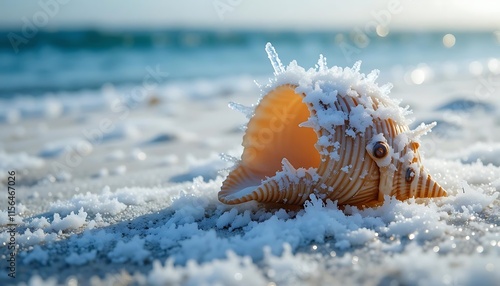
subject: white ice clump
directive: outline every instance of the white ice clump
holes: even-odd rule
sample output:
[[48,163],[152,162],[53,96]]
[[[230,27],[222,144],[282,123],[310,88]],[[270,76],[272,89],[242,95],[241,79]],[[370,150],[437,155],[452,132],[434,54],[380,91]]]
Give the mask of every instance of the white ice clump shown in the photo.
[[354,134],[350,137],[354,137],[356,136],[352,136],[356,133],[359,133],[364,134],[365,130],[369,127],[373,125],[372,117],[368,114],[364,112],[364,110],[363,106],[359,105],[357,106],[352,108],[348,118],[349,118],[349,124]]
[[30,253],[24,257],[23,262],[25,264],[29,264],[35,262],[36,262],[42,265],[46,265],[49,260],[49,255],[48,251],[43,250],[40,246],[36,245]]
[[56,240],[57,236],[56,234],[48,232],[45,232],[43,229],[39,228],[38,229],[34,228],[35,229],[33,232],[28,228],[22,234],[20,233],[18,237],[17,242],[23,245],[28,246],[34,245],[42,243]]
[[73,210],[77,210],[82,208],[89,212],[96,214],[97,213],[103,214],[116,215],[124,211],[128,206],[144,204],[155,199],[157,195],[161,194],[162,190],[158,189],[127,188],[123,188],[116,191],[112,192],[109,187],[104,187],[100,194],[89,193],[83,194],[78,194],[74,196],[68,201],[57,201],[51,204],[50,210],[53,212],[57,212],[66,214]]
[[68,257],[65,258],[65,262],[70,265],[74,265],[78,266],[86,264],[92,261],[96,258],[97,251],[94,249],[89,252],[80,254],[78,254],[74,252],[70,253]]
[[286,243],[283,246],[283,253],[280,255],[274,255],[271,249],[267,247],[264,248],[264,257],[263,262],[266,268],[270,269],[267,274],[271,280],[275,282],[278,285],[296,285],[301,284],[301,281],[313,281],[319,278],[321,267],[319,262],[304,255],[298,254],[295,256],[290,245]]
[[145,241],[138,236],[134,236],[129,242],[118,241],[115,247],[112,251],[108,253],[108,257],[115,263],[123,263],[127,261],[137,262],[137,263],[141,264],[150,256],[150,251],[144,249],[144,245]]
[[77,230],[82,227],[86,224],[87,213],[83,211],[83,207],[80,209],[76,215],[73,211],[70,214],[65,217],[61,219],[59,213],[55,213],[51,224],[51,228],[56,231],[60,231]]
[[163,267],[160,262],[155,261],[153,265],[153,270],[149,273],[147,281],[149,285],[229,285],[262,285],[266,284],[266,278],[262,275],[249,257],[240,257],[231,252],[227,252],[228,259],[215,260],[209,264],[199,264],[193,261],[189,262],[186,267],[179,267],[174,265],[172,260],[168,260]]
[[58,212],[67,213],[76,208],[83,208],[89,211],[96,213],[108,213],[112,215],[115,215],[123,211],[127,206],[123,203],[118,200],[116,193],[110,193],[109,188],[105,188],[102,194],[100,195],[90,193],[84,194],[78,194],[73,197],[70,201],[63,201],[65,202],[57,201],[53,203],[50,210],[54,212]]

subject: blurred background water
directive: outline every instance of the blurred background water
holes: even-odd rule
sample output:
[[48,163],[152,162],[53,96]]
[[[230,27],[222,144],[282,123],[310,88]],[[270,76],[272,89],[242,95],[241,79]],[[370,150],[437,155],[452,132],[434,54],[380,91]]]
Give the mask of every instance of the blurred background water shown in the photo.
[[[6,31],[0,34],[0,97],[10,97],[19,94],[36,95],[64,90],[96,89],[107,83],[118,85],[142,82],[147,66],[153,67],[160,66],[161,71],[169,74],[167,81],[222,77],[238,75],[263,76],[269,74],[271,70],[264,52],[265,42],[272,42],[279,51],[282,59],[286,63],[294,59],[304,66],[314,66],[319,54],[324,54],[332,65],[350,66],[357,60],[362,60],[365,71],[376,68],[386,71],[391,69],[396,77],[403,77],[405,73],[397,72],[425,63],[436,76],[459,76],[470,71],[470,63],[475,62],[487,69],[489,60],[499,55],[500,36],[492,32],[395,32],[384,36],[363,34],[357,35],[349,31],[307,32],[279,31],[228,31],[224,32],[178,29],[173,30],[112,31],[85,30],[41,32],[17,53],[13,53]],[[498,68],[494,63],[490,63],[490,68]]]
[[[283,61],[287,63],[294,59],[304,66],[314,66],[320,53],[326,56],[330,65],[351,66],[358,60],[363,60],[363,70],[380,69],[388,80],[404,80],[418,84],[425,80],[476,75],[488,70],[499,71],[500,20],[491,17],[498,9],[497,4],[481,1],[474,4],[461,1],[453,4],[446,1],[425,1],[420,5],[399,1],[397,13],[391,14],[391,1],[355,1],[349,4],[334,1],[328,4],[321,3],[324,9],[301,3],[289,5],[281,1],[274,3],[214,0],[194,9],[192,1],[179,3],[172,1],[147,1],[141,4],[130,2],[108,3],[98,7],[90,2],[86,4],[67,1],[45,0],[38,3],[21,3],[6,1],[1,4],[0,37],[0,98],[13,97],[19,95],[34,95],[86,89],[98,89],[109,82],[114,85],[135,84],[143,80],[146,67],[157,67],[169,75],[166,81],[188,81],[196,78],[211,79],[247,75],[255,78],[269,76],[271,70],[264,52],[264,44],[271,41],[278,50]],[[24,34],[28,25],[35,29],[33,36]],[[287,5],[287,13],[272,14]],[[19,36],[17,46],[13,42],[13,35]]]

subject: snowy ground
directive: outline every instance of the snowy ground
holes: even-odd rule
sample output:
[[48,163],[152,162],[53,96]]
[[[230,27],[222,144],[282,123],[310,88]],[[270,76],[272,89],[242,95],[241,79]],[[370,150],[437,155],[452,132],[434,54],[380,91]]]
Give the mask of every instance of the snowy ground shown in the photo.
[[[467,76],[437,75],[419,85],[396,80],[391,95],[410,105],[414,112],[415,123],[437,121],[438,125],[432,133],[423,138],[424,164],[433,176],[449,193],[449,197],[425,202],[387,200],[381,208],[360,210],[348,208],[343,212],[332,201],[325,204],[312,197],[302,211],[266,210],[253,203],[229,207],[218,202],[217,193],[231,163],[220,158],[220,152],[239,157],[243,123],[248,119],[227,107],[229,101],[250,105],[258,100],[259,90],[250,77],[236,77],[222,80],[167,83],[139,98],[126,98],[132,87],[116,88],[108,86],[99,91],[86,91],[35,98],[17,98],[1,102],[0,149],[0,177],[2,192],[0,215],[2,251],[0,274],[0,284],[57,285],[137,285],[396,285],[498,285],[500,278],[500,205],[498,196],[500,187],[500,70],[498,60],[490,60],[481,72]],[[15,170],[17,242],[16,279],[9,278],[7,264],[8,253],[7,172]],[[410,80],[420,82],[419,73],[409,71]]]

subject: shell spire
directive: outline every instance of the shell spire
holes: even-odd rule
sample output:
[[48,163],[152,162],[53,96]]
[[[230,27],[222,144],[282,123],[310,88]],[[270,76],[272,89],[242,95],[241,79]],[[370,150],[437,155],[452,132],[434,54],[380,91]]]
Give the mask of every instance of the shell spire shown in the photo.
[[237,204],[253,200],[257,202],[300,206],[313,194],[323,199],[337,200],[339,205],[372,206],[380,205],[388,194],[402,200],[413,197],[425,198],[445,196],[446,192],[429,174],[423,166],[419,152],[419,137],[429,131],[436,124],[422,125],[411,131],[408,126],[408,108],[399,107],[399,103],[388,96],[389,90],[385,86],[379,87],[375,82],[379,71],[375,71],[366,76],[360,73],[360,61],[350,68],[327,67],[325,58],[320,57],[316,70],[305,70],[293,62],[285,69],[271,44],[266,44],[266,50],[273,66],[275,78],[266,88],[248,123],[242,144],[244,149],[241,159],[225,180],[218,195],[220,201],[227,204]]

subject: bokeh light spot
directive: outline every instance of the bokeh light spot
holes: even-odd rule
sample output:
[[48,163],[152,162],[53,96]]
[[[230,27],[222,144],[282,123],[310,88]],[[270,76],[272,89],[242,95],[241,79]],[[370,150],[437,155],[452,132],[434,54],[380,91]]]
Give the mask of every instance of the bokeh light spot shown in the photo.
[[456,42],[456,39],[454,35],[452,34],[448,34],[444,35],[442,40],[445,47],[450,48],[454,46]]

